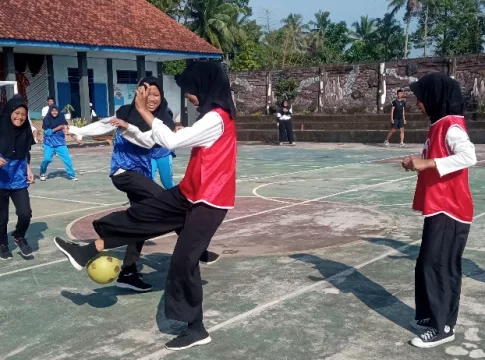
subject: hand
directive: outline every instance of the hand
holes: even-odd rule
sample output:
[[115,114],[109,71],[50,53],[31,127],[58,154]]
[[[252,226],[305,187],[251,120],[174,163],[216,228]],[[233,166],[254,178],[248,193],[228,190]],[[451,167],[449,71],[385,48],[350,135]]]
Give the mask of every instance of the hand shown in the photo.
[[404,123],[406,126],[407,122],[404,118]]
[[4,159],[0,157],[0,167],[2,167],[6,165],[7,165],[7,161]]
[[149,93],[148,90],[149,86],[150,85],[145,83],[141,86],[137,88],[136,93],[135,101],[135,105],[138,111],[142,111],[147,109],[147,101]]
[[116,119],[111,120],[110,123],[111,125],[124,130],[128,129],[129,125],[127,122],[120,119],[114,118]]
[[27,179],[29,184],[31,184],[35,183],[35,177],[29,165],[27,168]]
[[395,125],[394,124],[394,120],[392,119],[391,119],[391,124]]
[[436,164],[434,160],[432,159],[422,159],[418,157],[409,157],[402,162],[402,166],[407,170],[405,171],[421,171],[425,170],[429,168],[435,168]]
[[181,125],[176,125],[175,128],[175,132],[176,132],[183,129],[185,128]]

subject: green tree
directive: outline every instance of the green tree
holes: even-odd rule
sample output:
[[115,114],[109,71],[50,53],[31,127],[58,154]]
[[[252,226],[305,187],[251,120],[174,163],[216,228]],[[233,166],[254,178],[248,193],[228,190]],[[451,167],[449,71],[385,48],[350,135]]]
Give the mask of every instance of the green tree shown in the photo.
[[417,15],[421,3],[426,0],[389,0],[389,9],[391,9],[393,15],[403,8],[405,8],[405,12],[404,19],[406,26],[405,35],[404,58],[408,58],[407,57],[409,46],[410,23],[412,18]]
[[350,31],[350,40],[354,42],[358,42],[369,43],[372,41],[373,34],[376,30],[376,25],[375,27],[376,19],[371,19],[367,16],[361,16],[360,22],[354,22],[352,25],[353,30]]
[[309,24],[311,35],[312,41],[317,49],[318,50],[322,48],[324,44],[326,39],[326,35],[330,25],[333,23],[330,19],[330,12],[326,11],[327,12],[318,11],[320,12],[315,13],[315,21],[311,21]]
[[393,59],[407,58],[407,54],[405,54],[405,38],[404,31],[400,23],[395,18],[393,13],[388,13],[382,18],[376,19],[376,23],[377,29],[374,33],[374,37],[372,46],[375,48],[374,52],[376,60],[385,61]]

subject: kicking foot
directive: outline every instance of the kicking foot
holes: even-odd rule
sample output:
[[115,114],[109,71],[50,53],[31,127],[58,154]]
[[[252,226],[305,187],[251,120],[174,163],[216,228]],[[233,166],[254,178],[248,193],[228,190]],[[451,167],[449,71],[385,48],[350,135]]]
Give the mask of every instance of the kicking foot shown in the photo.
[[195,346],[207,345],[212,341],[210,336],[203,326],[200,328],[194,329],[190,327],[182,331],[180,335],[165,344],[166,348],[169,350],[176,351],[188,349]]
[[14,241],[17,246],[18,246],[21,253],[24,257],[28,257],[32,255],[33,251],[32,249],[25,238],[23,237],[14,237]]
[[58,237],[53,240],[56,246],[69,260],[72,266],[79,271],[83,270],[88,264],[98,253],[93,243],[86,246],[82,246],[76,243],[64,240]]
[[429,329],[430,327],[430,318],[425,318],[427,319],[415,320],[411,321],[410,325],[413,328],[420,331],[425,331]]
[[200,260],[199,260],[201,264],[209,265],[213,264],[219,260],[220,257],[221,256],[216,253],[210,251],[206,251],[202,256]]
[[46,181],[46,175],[44,174],[40,174],[40,181]]
[[10,251],[8,247],[8,245],[0,245],[0,260],[9,260],[13,259],[12,253]]
[[400,143],[399,147],[402,148],[404,148],[406,145],[404,143]]
[[430,348],[438,346],[455,340],[455,334],[448,325],[446,326],[444,332],[439,335],[437,330],[433,328],[429,328],[417,337],[411,340],[411,345],[420,348]]
[[385,146],[383,147],[389,147],[390,144],[389,141],[386,140],[383,145]]
[[120,288],[129,289],[138,292],[148,292],[153,289],[152,285],[148,284],[143,281],[143,276],[137,271],[136,266],[134,270],[132,267],[127,267],[122,270],[116,282],[116,286]]

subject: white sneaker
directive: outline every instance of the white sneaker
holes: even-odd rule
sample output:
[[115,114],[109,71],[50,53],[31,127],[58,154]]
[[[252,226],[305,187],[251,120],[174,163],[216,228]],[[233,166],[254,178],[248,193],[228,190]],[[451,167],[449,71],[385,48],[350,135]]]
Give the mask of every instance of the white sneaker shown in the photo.
[[46,175],[44,174],[40,174],[40,181],[46,181]]
[[78,181],[78,178],[74,177],[75,178],[71,178],[68,180],[74,181]]
[[400,143],[399,147],[402,148],[404,148],[406,145],[404,143]]
[[383,147],[389,147],[389,141],[386,140],[383,145],[385,146]]

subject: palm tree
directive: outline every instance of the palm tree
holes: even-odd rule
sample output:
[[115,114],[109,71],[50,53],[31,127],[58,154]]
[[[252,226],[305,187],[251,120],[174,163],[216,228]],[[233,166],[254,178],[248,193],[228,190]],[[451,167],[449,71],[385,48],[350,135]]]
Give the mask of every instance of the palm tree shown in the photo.
[[367,16],[361,16],[360,22],[354,22],[352,25],[353,30],[350,31],[350,40],[354,42],[359,41],[365,43],[369,43],[373,34],[376,30],[376,19],[371,19]]
[[240,23],[239,16],[241,13],[241,9],[234,5],[223,0],[192,0],[190,3],[190,19],[193,19],[188,23],[188,27],[193,31],[219,49],[226,52],[231,52],[236,44],[244,41],[245,35]]
[[409,35],[411,18],[417,14],[417,12],[423,1],[424,0],[389,0],[389,4],[388,8],[392,10],[392,14],[395,14],[405,6],[405,14],[404,19],[406,23],[405,39],[405,43],[404,58],[407,58],[408,53],[409,41]]
[[325,12],[320,11],[314,14],[315,18],[315,21],[310,21],[309,26],[311,27],[311,31],[315,45],[317,49],[321,47],[325,41],[327,31],[329,27],[332,23],[330,19],[330,12],[327,11]]
[[308,27],[307,25],[303,24],[303,16],[299,14],[295,14],[291,13],[288,17],[282,20],[283,25],[283,29],[286,33],[286,37],[289,41],[290,49],[296,52],[304,50],[306,47],[306,43],[305,38]]

